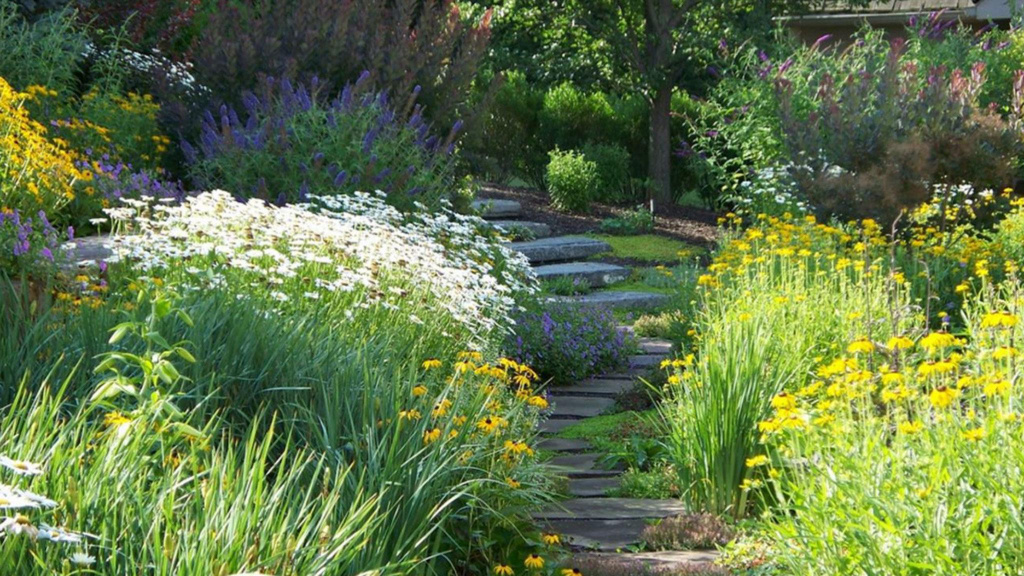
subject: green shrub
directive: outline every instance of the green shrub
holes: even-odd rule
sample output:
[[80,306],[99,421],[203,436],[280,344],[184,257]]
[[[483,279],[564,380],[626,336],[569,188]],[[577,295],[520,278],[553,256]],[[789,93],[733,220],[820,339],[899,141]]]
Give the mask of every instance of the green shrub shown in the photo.
[[689,323],[685,314],[679,310],[671,310],[665,312],[641,315],[633,324],[634,330],[637,336],[667,339],[674,341],[683,341],[689,327]]
[[545,94],[542,108],[539,113],[540,129],[549,143],[550,148],[577,148],[585,142],[590,141],[600,142],[607,140],[602,136],[608,133],[608,127],[614,125],[616,121],[612,107],[606,95],[600,92],[584,93],[568,82],[552,88]]
[[512,71],[506,74],[501,84],[487,106],[480,130],[468,135],[466,144],[469,154],[484,156],[494,161],[501,171],[496,176],[502,179],[517,176],[536,188],[544,188],[544,177],[548,158],[543,134],[540,128],[539,110],[543,107],[544,94],[529,84],[522,73]]
[[600,232],[609,234],[626,236],[646,234],[652,232],[654,227],[654,217],[652,213],[641,204],[634,209],[625,211],[619,216],[602,220],[599,228]]
[[556,209],[569,212],[587,212],[594,192],[599,183],[599,177],[596,164],[586,159],[583,154],[573,151],[563,151],[556,149],[549,153],[550,160],[547,167],[546,178],[547,185],[552,204]]
[[599,184],[595,192],[594,199],[601,202],[610,203],[617,203],[630,197],[629,191],[630,179],[630,154],[626,149],[617,144],[604,144],[589,142],[583,146],[582,153],[588,160],[594,162],[597,168]]
[[75,86],[75,74],[79,69],[88,39],[76,25],[71,10],[58,10],[46,15],[31,24],[23,20],[16,3],[11,0],[0,0],[0,51],[4,56],[0,63],[0,77],[4,78],[17,90],[24,90],[30,86],[44,86],[66,94],[73,93]]
[[638,498],[661,499],[678,498],[680,494],[677,478],[670,466],[661,463],[656,465],[651,470],[643,471],[635,469],[629,469],[623,473],[619,480],[619,486],[612,491],[613,496],[625,498]]

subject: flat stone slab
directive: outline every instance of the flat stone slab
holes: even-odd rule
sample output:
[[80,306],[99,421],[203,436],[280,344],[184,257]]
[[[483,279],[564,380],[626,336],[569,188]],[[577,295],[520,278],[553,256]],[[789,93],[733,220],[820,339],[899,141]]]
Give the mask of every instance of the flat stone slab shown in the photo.
[[573,418],[584,419],[600,415],[610,408],[614,406],[614,400],[602,397],[559,396],[550,398],[550,403],[552,407],[552,416],[563,418]]
[[614,520],[663,518],[687,513],[687,510],[680,501],[672,499],[597,498],[599,499],[573,499],[562,502],[534,514],[534,518],[540,520]]
[[671,341],[654,338],[638,338],[638,347],[646,354],[656,354],[667,355],[671,353],[673,348],[673,344]]
[[586,472],[584,473],[596,472],[600,472],[600,475],[613,476],[618,475],[618,472],[611,470],[602,470],[598,468],[598,462],[602,455],[597,453],[584,453],[580,454],[570,454],[556,457],[547,462],[548,466],[555,469],[560,473],[567,474],[571,476],[575,473]]
[[553,438],[546,438],[539,442],[537,447],[542,450],[566,453],[581,452],[589,450],[593,448],[592,444],[588,440],[575,439]]
[[622,291],[607,291],[588,294],[581,296],[557,296],[549,298],[547,301],[573,304],[582,307],[588,307],[618,309],[645,309],[656,308],[667,303],[670,298],[663,294],[644,292]]
[[576,498],[590,498],[603,497],[611,490],[618,488],[620,480],[616,477],[584,477],[582,478],[574,478],[569,481],[569,493]]
[[[554,520],[540,523],[549,530],[561,534],[572,548],[612,552],[634,544],[638,541],[639,536],[647,525],[644,519],[623,519],[617,520],[582,521],[578,520]],[[596,501],[601,499],[583,499],[587,501]]]
[[632,379],[609,379],[599,378],[587,380],[573,386],[551,387],[547,389],[549,396],[553,397],[553,401],[557,401],[557,398],[563,396],[583,396],[613,398],[624,392],[631,390],[634,385]]
[[544,223],[515,220],[494,220],[490,223],[504,233],[509,234],[517,230],[526,230],[536,238],[545,238],[551,236],[551,231],[550,226]]
[[538,425],[538,430],[544,434],[556,434],[566,428],[575,424],[579,423],[579,419],[548,418]]
[[508,244],[509,247],[524,254],[530,262],[534,264],[548,262],[579,260],[611,250],[610,246],[603,241],[581,236],[560,236],[524,242],[515,242]]
[[[698,551],[675,551],[632,553],[622,553],[582,552],[574,555],[574,561],[587,566],[592,566],[596,564],[609,569],[614,568],[621,570],[623,574],[630,573],[641,573],[644,568],[653,568],[669,570],[674,569],[692,569],[713,563],[719,558],[719,552],[711,550],[700,550]],[[625,570],[634,570],[629,573]]]
[[534,267],[533,271],[540,280],[556,280],[562,278],[569,278],[574,280],[585,281],[591,287],[601,287],[625,280],[630,276],[630,269],[621,266],[597,262],[571,262],[568,263],[544,265]]
[[114,256],[112,248],[113,244],[113,240],[107,235],[100,236],[91,236],[78,238],[65,245],[68,251],[71,266],[79,266],[77,267],[96,265],[101,261],[108,261]]
[[634,381],[648,376],[650,372],[649,368],[638,368],[629,368],[623,371],[613,372],[601,375],[600,379],[617,380],[625,380]]
[[633,368],[655,368],[660,367],[661,362],[668,358],[663,355],[635,355],[629,357],[629,366]]
[[498,199],[478,199],[471,202],[471,208],[483,218],[496,220],[501,219],[518,218],[522,211],[521,205],[518,201]]

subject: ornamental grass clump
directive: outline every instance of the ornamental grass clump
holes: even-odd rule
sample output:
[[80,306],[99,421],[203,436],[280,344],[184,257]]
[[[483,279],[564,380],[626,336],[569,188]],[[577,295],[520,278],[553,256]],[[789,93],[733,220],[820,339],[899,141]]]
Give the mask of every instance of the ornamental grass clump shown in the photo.
[[[183,145],[191,176],[202,189],[227,189],[244,198],[258,198],[280,204],[306,202],[311,195],[343,195],[366,190],[382,190],[391,204],[406,211],[415,210],[418,203],[433,211],[442,208],[442,200],[457,200],[457,187],[452,173],[454,144],[462,122],[456,123],[444,137],[433,134],[419,106],[414,103],[419,90],[414,90],[411,95],[368,91],[369,75],[365,74],[328,101],[315,78],[307,85],[268,79],[257,93],[247,93],[243,99],[245,110],[241,115],[229,106],[204,114],[200,138],[196,145]],[[393,103],[391,98],[404,99]]]

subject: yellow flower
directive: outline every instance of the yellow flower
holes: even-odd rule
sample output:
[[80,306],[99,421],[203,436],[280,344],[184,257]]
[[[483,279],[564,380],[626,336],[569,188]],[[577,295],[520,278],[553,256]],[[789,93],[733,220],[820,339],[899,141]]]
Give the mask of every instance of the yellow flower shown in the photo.
[[543,533],[542,538],[543,542],[548,545],[558,545],[561,543],[560,536],[554,533]]
[[520,454],[533,455],[533,451],[528,444],[522,441],[506,441],[504,446],[507,453],[518,455]]
[[882,375],[881,380],[883,384],[888,386],[891,385],[901,384],[905,379],[903,374],[896,372],[889,372]]
[[983,392],[986,396],[992,396],[1006,394],[1009,390],[1011,385],[1009,381],[1005,379],[997,379],[984,383]]
[[429,444],[439,439],[441,435],[441,430],[435,427],[431,430],[425,431],[424,434],[424,444]]
[[887,347],[891,350],[899,350],[908,349],[913,346],[913,341],[905,336],[897,336],[890,338],[887,342]]
[[860,338],[849,344],[846,351],[851,354],[863,354],[874,352],[874,344],[869,340],[865,338]]
[[950,334],[946,332],[933,332],[922,338],[919,344],[923,348],[929,352],[949,347],[955,344],[955,338]]
[[445,416],[452,405],[451,401],[447,399],[443,399],[435,405],[432,411],[432,416],[436,418]]
[[914,434],[921,431],[923,428],[923,423],[916,420],[912,422],[901,422],[898,427],[900,432],[906,434]]
[[477,427],[481,430],[487,433],[493,433],[497,431],[505,424],[505,420],[499,416],[491,415],[482,419],[477,423]]
[[412,390],[412,395],[415,397],[419,397],[427,394],[428,390],[425,386],[421,385],[416,385]]
[[946,359],[936,361],[931,361],[923,363],[918,367],[918,374],[924,377],[935,375],[942,375],[954,371],[956,368],[956,364]]
[[561,571],[561,576],[583,576],[582,572],[577,568],[566,568]]
[[950,406],[958,394],[958,390],[944,386],[937,386],[929,395],[929,399],[932,405],[937,408],[946,408]]
[[794,397],[785,392],[781,392],[771,400],[771,406],[779,410],[793,410],[796,406],[796,401]]
[[534,570],[538,570],[544,567],[544,559],[540,556],[536,554],[531,554],[524,560],[524,565],[529,569]]
[[517,489],[521,487],[521,483],[514,479],[510,477],[506,477],[505,481],[507,485],[513,489]]
[[1015,348],[1007,346],[1000,346],[994,350],[992,355],[993,359],[998,360],[1015,357],[1019,353]]
[[972,429],[967,431],[963,434],[964,438],[970,441],[974,442],[979,441],[985,437],[986,433],[984,428],[978,428]]
[[764,465],[769,462],[769,458],[766,455],[762,454],[746,459],[746,464],[747,468],[752,468]]
[[416,409],[410,410],[404,410],[399,412],[399,419],[418,420],[422,418],[422,414]]
[[126,417],[121,413],[117,411],[107,413],[104,417],[104,425],[111,427],[116,427],[125,424],[130,423],[131,419]]
[[425,360],[422,364],[422,368],[425,370],[428,370],[436,368],[440,368],[442,366],[442,362],[437,359],[434,358]]
[[541,396],[531,396],[527,402],[530,406],[533,406],[542,409],[548,408],[549,404],[545,398]]
[[981,322],[981,328],[1013,328],[1018,322],[1018,318],[1014,315],[1002,312],[997,312],[995,313],[989,313],[984,315]]
[[510,566],[502,564],[494,565],[493,572],[496,576],[514,576],[514,570]]

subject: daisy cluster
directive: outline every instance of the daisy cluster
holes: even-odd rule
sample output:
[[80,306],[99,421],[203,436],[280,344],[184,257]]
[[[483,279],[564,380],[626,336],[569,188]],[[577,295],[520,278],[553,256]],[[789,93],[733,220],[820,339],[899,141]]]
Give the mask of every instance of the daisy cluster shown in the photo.
[[[502,246],[496,239],[479,234],[483,221],[446,210],[439,213],[404,215],[385,203],[383,193],[361,193],[348,197],[311,197],[311,204],[275,207],[259,199],[241,203],[225,191],[212,191],[192,197],[177,205],[167,201],[122,199],[123,206],[107,210],[117,229],[127,232],[114,238],[114,253],[151,273],[174,269],[186,272],[186,288],[236,290],[242,298],[262,292],[283,305],[291,301],[318,300],[334,293],[350,293],[359,307],[368,308],[377,305],[399,310],[407,289],[428,291],[433,296],[427,305],[447,313],[480,339],[511,325],[510,314],[517,308],[515,294],[537,289],[526,258]],[[412,314],[412,322],[423,322]]]

